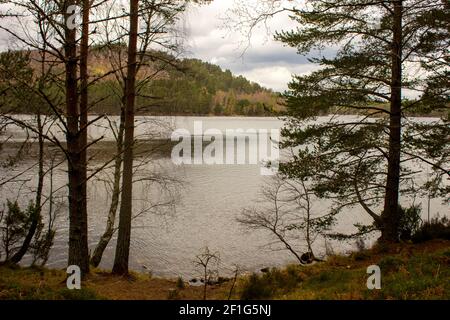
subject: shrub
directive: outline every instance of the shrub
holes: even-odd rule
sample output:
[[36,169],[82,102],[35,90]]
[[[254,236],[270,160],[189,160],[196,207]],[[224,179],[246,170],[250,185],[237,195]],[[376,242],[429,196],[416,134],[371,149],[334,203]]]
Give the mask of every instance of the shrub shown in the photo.
[[441,218],[435,218],[428,222],[423,223],[421,227],[413,234],[412,239],[413,243],[419,243],[434,239],[443,239],[450,240],[450,220],[445,217]]
[[450,249],[448,250],[447,250],[443,252],[443,256],[448,257],[450,257]]
[[368,252],[362,251],[358,251],[360,252],[355,252],[350,255],[352,256],[350,256],[353,261],[362,261],[368,259],[370,256],[366,253]]
[[404,208],[400,207],[400,223],[399,227],[400,235],[400,239],[404,241],[407,240],[411,240],[412,235],[420,228],[421,218],[421,207],[416,205],[409,208]]
[[185,284],[183,279],[180,275],[180,278],[179,276],[176,283],[176,287],[181,290],[185,288]]
[[400,259],[396,257],[391,256],[387,256],[379,261],[379,265],[382,272],[394,272],[398,271],[401,265],[403,265],[403,261]]
[[241,300],[252,300],[270,298],[274,292],[273,288],[266,278],[260,277],[257,274],[253,273],[246,281],[243,286],[241,294]]
[[168,300],[179,300],[180,298],[179,292],[178,289],[169,289],[168,294]]
[[260,276],[256,274],[252,274],[243,285],[243,289],[241,293],[241,299],[246,300],[271,298],[277,291],[286,292],[290,291],[296,288],[303,279],[301,274],[296,266],[288,266],[285,271],[281,271],[275,268],[272,269]]
[[13,202],[7,200],[7,210],[0,215],[0,225],[1,245],[0,258],[3,251],[5,256],[4,259],[6,260],[10,259],[18,249],[27,233],[30,222],[30,217],[33,207],[31,203],[27,211],[22,211],[17,201]]
[[359,239],[358,237],[355,244],[358,252],[363,252],[365,249],[365,244],[364,239],[360,237]]
[[377,241],[374,247],[373,248],[374,253],[379,254],[384,254],[389,253],[390,249],[390,246],[385,242],[381,241]]

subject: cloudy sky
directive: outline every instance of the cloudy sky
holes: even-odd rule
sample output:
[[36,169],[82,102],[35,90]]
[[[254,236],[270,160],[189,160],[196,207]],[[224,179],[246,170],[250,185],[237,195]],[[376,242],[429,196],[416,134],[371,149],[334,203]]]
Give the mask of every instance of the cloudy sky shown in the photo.
[[[184,13],[180,22],[180,28],[185,36],[185,57],[195,57],[219,65],[224,69],[228,69],[237,75],[243,75],[248,79],[268,88],[278,91],[284,91],[293,74],[303,74],[314,70],[315,66],[309,63],[306,58],[296,54],[296,50],[285,46],[281,43],[273,39],[274,31],[291,30],[297,26],[286,14],[279,14],[269,21],[267,28],[262,24],[254,30],[250,39],[241,33],[249,30],[240,24],[232,30],[233,25],[230,21],[230,17],[235,21],[240,19],[231,12],[239,6],[244,7],[248,10],[264,10],[264,4],[268,3],[261,0],[214,0],[211,4],[201,6],[193,5]],[[0,51],[12,46],[11,37],[5,32],[0,30]],[[281,0],[276,3],[279,3],[290,0]]]
[[287,47],[272,38],[275,31],[288,30],[295,28],[295,23],[286,14],[280,14],[274,17],[268,25],[271,35],[267,32],[266,27],[262,25],[253,32],[249,47],[247,37],[240,32],[230,29],[232,25],[227,17],[237,17],[230,11],[239,3],[248,5],[253,0],[215,0],[211,5],[191,7],[186,13],[182,22],[186,35],[187,56],[194,57],[219,65],[224,69],[230,69],[235,75],[242,75],[250,80],[277,91],[284,91],[293,74],[300,74],[308,72],[314,69],[314,65],[310,64],[305,57],[297,55],[295,49]]

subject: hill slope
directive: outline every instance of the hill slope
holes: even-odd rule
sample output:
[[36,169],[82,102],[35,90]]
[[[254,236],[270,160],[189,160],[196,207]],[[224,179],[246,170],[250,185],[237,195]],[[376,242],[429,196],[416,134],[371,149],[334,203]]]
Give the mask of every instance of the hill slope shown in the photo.
[[[175,115],[239,115],[258,116],[273,115],[282,109],[278,102],[278,94],[255,83],[249,81],[241,76],[235,76],[228,70],[223,71],[219,66],[196,59],[177,59],[160,52],[148,52],[145,56],[142,66],[139,70],[137,85],[138,92],[136,109],[138,114]],[[91,107],[89,112],[99,114],[120,114],[121,98],[123,94],[121,72],[125,73],[126,62],[122,59],[127,55],[125,49],[120,47],[112,50],[95,47],[91,49],[88,68],[91,81],[89,91]],[[53,103],[64,109],[61,101],[64,101],[63,95],[64,67],[62,62],[46,55],[45,69],[50,70],[51,78],[56,81],[47,87],[56,102]],[[33,51],[28,54],[22,51],[34,73],[35,79],[41,72],[41,55],[37,52]],[[0,59],[5,64],[2,69],[14,69],[8,61],[15,56],[5,52],[0,54],[5,59]],[[22,106],[17,100],[17,113],[30,113],[29,106]],[[17,70],[9,70],[14,74]]]
[[[218,66],[196,59],[175,60],[176,68],[172,67],[150,80],[145,82],[140,88],[137,100],[137,107],[138,113],[151,114],[192,115],[239,115],[258,116],[271,115],[281,109],[277,102],[277,94],[256,84],[249,81],[241,76],[235,76],[228,70],[224,71]],[[91,87],[91,101],[101,100],[111,92],[121,93],[116,83],[113,79],[108,79]],[[96,113],[117,113],[117,106],[120,105],[119,95],[115,94],[98,103],[92,110]],[[108,67],[103,65],[103,72],[108,72]],[[97,70],[102,66],[97,65]]]

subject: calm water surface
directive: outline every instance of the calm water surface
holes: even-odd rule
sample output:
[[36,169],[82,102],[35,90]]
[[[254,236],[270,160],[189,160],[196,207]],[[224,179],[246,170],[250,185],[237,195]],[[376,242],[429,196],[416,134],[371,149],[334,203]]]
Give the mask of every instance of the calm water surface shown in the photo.
[[[183,182],[182,187],[164,189],[160,186],[144,182],[135,184],[134,214],[139,215],[133,222],[130,262],[132,269],[139,271],[151,271],[154,275],[175,277],[180,275],[186,278],[196,277],[199,273],[193,263],[195,257],[205,246],[220,253],[221,262],[220,267],[221,274],[230,274],[234,265],[239,265],[243,270],[253,271],[270,266],[281,266],[295,261],[289,254],[273,242],[274,238],[266,232],[245,230],[235,220],[243,208],[253,207],[260,201],[259,190],[268,178],[260,175],[259,165],[191,165],[175,166],[168,155],[154,160],[142,167],[140,177],[145,177],[156,172],[173,177]],[[138,118],[138,136],[142,139],[150,137],[168,137],[174,128],[184,128],[193,132],[194,121],[202,121],[204,130],[215,128],[224,131],[228,129],[274,129],[282,127],[282,121],[274,118],[206,117],[161,117],[157,118]],[[106,172],[91,180],[88,187],[89,207],[89,240],[92,251],[104,229],[106,217],[111,199],[105,181],[111,177]],[[65,183],[66,179],[65,163],[54,172],[54,190],[63,187],[57,192],[61,198],[61,207],[57,225],[57,237],[48,265],[50,267],[66,267],[68,226]],[[32,197],[35,186],[35,170],[30,169],[26,182],[14,184],[0,189],[0,200],[16,197],[25,205]],[[353,231],[353,222],[370,222],[368,217],[358,206],[347,210],[340,218],[337,228],[341,231],[349,232]],[[101,121],[97,127],[90,130],[89,135],[91,139],[104,135],[106,140],[113,140],[106,121]],[[114,257],[115,237],[105,252],[101,268],[111,268]],[[442,204],[440,199],[431,200],[432,215],[449,215],[449,209]],[[2,175],[7,176],[29,167],[34,163],[32,159],[28,159],[13,170],[3,171]],[[331,243],[336,251],[344,252],[355,247],[353,242],[347,243]],[[25,133],[19,128],[10,127],[7,132],[17,141],[23,139]],[[313,209],[317,212],[326,211],[330,204],[325,201],[315,201]],[[323,252],[324,240],[319,238],[314,245],[319,252]],[[422,203],[426,215],[427,199],[416,198],[414,203]],[[298,240],[296,244],[300,250],[305,244]],[[175,196],[176,203],[168,203]],[[51,186],[46,182],[47,193]],[[157,206],[159,202],[166,202],[161,206]],[[55,128],[55,135],[59,134]]]

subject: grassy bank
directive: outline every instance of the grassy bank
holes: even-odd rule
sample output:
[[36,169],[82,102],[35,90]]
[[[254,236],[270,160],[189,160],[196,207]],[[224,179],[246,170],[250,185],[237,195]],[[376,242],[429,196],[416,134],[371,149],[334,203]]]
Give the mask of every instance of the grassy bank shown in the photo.
[[[428,242],[414,245],[410,244],[403,244],[390,247],[377,247],[366,251],[356,252],[347,257],[335,256],[328,258],[326,262],[317,264],[311,267],[289,266],[282,271],[274,270],[258,277],[253,276],[247,279],[242,287],[241,297],[253,299],[392,299],[450,299],[450,241],[434,240]],[[378,265],[381,269],[381,290],[368,290],[366,285],[368,277],[367,267],[371,265]]]
[[[263,274],[241,277],[237,282],[232,298],[263,299],[450,299],[450,241],[435,240],[420,244],[401,244],[389,247],[377,247],[366,251],[356,252],[347,257],[339,256],[329,257],[325,262],[306,267],[302,266],[289,266],[282,270],[273,269]],[[83,289],[71,291],[65,288],[65,272],[61,270],[53,270],[33,268],[23,268],[3,266],[0,269],[0,299],[174,299],[202,299],[203,288],[190,286],[174,279],[161,279],[142,274],[132,274],[127,278],[113,276],[106,272],[95,270],[82,283]],[[373,264],[379,265],[382,273],[382,290],[368,290],[366,286],[367,276],[367,267]],[[208,287],[208,299],[227,299],[232,285],[232,281]]]

